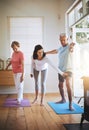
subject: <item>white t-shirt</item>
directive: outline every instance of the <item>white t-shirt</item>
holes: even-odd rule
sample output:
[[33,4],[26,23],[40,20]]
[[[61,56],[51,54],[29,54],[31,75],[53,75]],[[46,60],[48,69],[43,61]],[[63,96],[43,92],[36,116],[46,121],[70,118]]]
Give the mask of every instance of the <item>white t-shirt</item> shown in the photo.
[[36,71],[41,71],[47,69],[48,69],[48,64],[52,66],[56,71],[62,75],[63,75],[63,72],[58,68],[45,56],[42,60],[34,59],[32,57],[31,70],[31,74],[33,74],[33,69],[38,70]]

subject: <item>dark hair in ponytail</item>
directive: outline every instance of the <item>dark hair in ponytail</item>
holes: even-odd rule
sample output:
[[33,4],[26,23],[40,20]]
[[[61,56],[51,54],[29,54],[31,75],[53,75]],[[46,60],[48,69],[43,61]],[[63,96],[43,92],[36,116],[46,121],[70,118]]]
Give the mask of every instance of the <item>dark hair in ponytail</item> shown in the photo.
[[[37,52],[42,49],[44,48],[40,45],[36,45],[33,52],[33,59],[38,59],[38,57]],[[46,54],[43,50],[43,57],[47,56],[46,55]]]

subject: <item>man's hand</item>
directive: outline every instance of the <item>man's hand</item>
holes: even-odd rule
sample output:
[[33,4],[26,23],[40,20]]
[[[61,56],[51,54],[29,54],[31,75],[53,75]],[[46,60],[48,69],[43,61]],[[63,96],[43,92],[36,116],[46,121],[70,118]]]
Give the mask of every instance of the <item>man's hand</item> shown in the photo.
[[71,42],[73,43],[71,43],[69,48],[70,52],[73,52],[74,47],[75,43]]

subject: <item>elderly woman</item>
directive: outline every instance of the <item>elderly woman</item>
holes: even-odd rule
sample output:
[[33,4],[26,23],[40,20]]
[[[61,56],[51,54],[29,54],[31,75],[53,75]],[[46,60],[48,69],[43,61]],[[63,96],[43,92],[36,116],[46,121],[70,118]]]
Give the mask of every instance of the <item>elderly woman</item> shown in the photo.
[[13,52],[12,57],[9,63],[6,68],[6,71],[11,64],[12,66],[12,70],[14,74],[15,88],[16,86],[17,94],[17,104],[20,104],[23,99],[23,90],[24,76],[24,56],[23,52],[21,52],[19,48],[20,48],[20,46],[19,42],[15,41],[13,41],[11,45],[11,46],[13,50]]

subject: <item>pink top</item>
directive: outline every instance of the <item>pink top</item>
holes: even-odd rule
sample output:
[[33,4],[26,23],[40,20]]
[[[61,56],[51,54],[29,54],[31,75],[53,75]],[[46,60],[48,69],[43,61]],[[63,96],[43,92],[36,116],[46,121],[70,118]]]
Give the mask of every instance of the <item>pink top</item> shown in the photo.
[[22,73],[22,65],[21,61],[25,60],[24,59],[24,56],[22,52],[20,51],[18,52],[13,52],[11,60],[12,68],[13,72],[16,73]]

